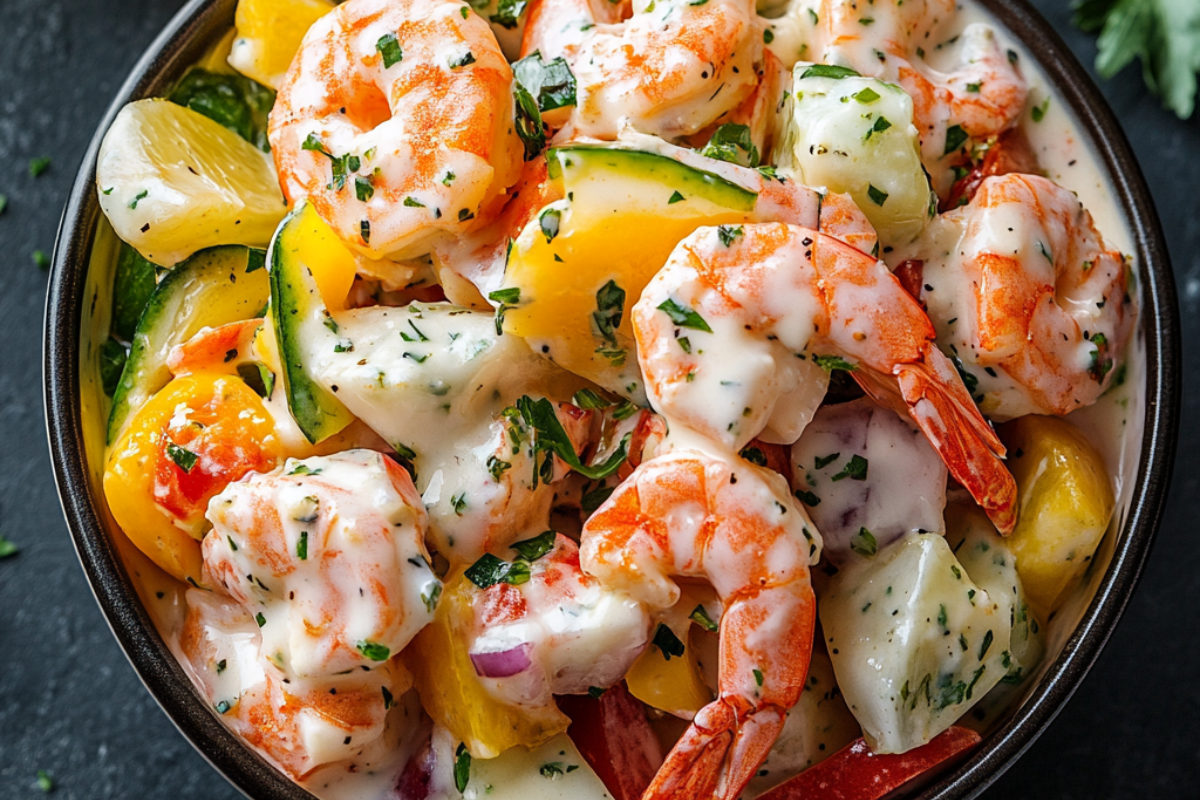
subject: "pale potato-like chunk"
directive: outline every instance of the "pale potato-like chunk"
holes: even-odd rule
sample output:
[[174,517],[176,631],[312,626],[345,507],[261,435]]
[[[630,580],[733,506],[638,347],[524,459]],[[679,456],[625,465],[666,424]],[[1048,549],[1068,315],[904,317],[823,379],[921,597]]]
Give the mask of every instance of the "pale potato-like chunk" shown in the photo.
[[793,171],[800,182],[851,196],[876,229],[882,246],[905,244],[916,238],[923,230],[937,204],[920,161],[918,132],[913,123],[913,100],[899,87],[879,80],[850,74],[843,77],[825,77],[831,74],[840,74],[841,68],[799,63],[794,67],[792,89],[781,112],[782,133],[772,161]]
[[923,744],[951,726],[1007,674],[1010,655],[1011,605],[1007,598],[993,596],[965,572],[940,534],[910,534],[873,557],[848,565],[833,578],[820,606],[821,622],[840,687],[871,748],[875,753],[901,753]]

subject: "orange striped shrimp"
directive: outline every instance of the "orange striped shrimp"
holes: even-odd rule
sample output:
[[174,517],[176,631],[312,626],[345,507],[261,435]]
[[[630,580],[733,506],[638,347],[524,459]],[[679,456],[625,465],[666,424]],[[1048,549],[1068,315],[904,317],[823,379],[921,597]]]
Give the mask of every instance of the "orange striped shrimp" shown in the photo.
[[432,617],[442,586],[430,567],[424,542],[427,514],[407,472],[381,454],[365,450],[353,450],[326,457],[290,460],[278,469],[230,485],[210,502],[208,517],[214,527],[203,543],[205,573],[211,586],[229,594],[256,619],[262,635],[264,656],[288,675],[303,678],[324,677],[355,668],[378,666],[403,648]]
[[487,23],[460,0],[350,0],[317,21],[307,33],[279,91],[270,119],[269,138],[285,197],[293,203],[306,196],[345,243],[372,259],[421,255],[439,235],[458,235],[474,228],[520,174],[523,148],[514,126],[511,69]]
[[1010,174],[984,179],[970,204],[938,217],[907,258],[910,271],[920,264],[920,280],[912,281],[938,330],[939,342],[959,359],[983,411],[999,422],[1028,414],[1065,414],[1094,402],[1110,384],[1136,315],[1124,256],[1106,245],[1077,195],[1040,176]]
[[194,681],[227,726],[295,778],[301,779],[326,764],[353,759],[365,768],[382,753],[388,708],[411,686],[411,677],[396,661],[368,671],[355,670],[346,675],[313,681],[290,678],[260,656],[261,637],[256,622],[243,607],[226,597],[191,588],[186,594],[187,612],[178,643]]
[[533,0],[522,45],[523,57],[539,51],[544,60],[564,57],[575,77],[577,102],[567,124],[575,134],[613,140],[624,126],[669,139],[696,133],[745,100],[754,91],[763,59],[762,33],[751,0],[709,0],[704,3],[675,0],[612,5],[581,0]]
[[642,463],[584,525],[580,557],[583,569],[606,586],[623,590],[655,611],[669,608],[679,600],[680,588],[672,578],[704,579],[711,583],[724,605],[720,624],[719,691],[717,699],[700,710],[659,771],[642,800],[682,797],[736,799],[766,756],[803,689],[812,648],[815,619],[815,600],[808,568],[819,559],[820,537],[792,498],[782,476],[740,460],[679,450]]
[[[1029,90],[1014,57],[1001,48],[991,27],[983,24],[968,25],[956,42],[939,40],[939,30],[956,17],[956,0],[909,0],[903,3],[864,3],[857,0],[822,0],[818,14],[815,58],[820,62],[850,66],[864,75],[897,83],[913,98],[915,122],[922,142],[922,159],[939,194],[945,196],[954,179],[948,167],[963,160],[961,154],[970,141],[984,141],[1012,126],[1023,111]],[[950,44],[959,48],[957,59],[948,71],[935,70],[926,59]]]
[[935,331],[926,314],[883,263],[827,235],[783,223],[702,228],[681,242],[643,293],[631,314],[650,403],[673,425],[684,426],[737,451],[766,428],[795,435],[807,422],[813,406],[794,403],[794,395],[824,390],[819,367],[849,369],[859,384],[878,402],[913,417],[956,479],[965,486],[1003,532],[1015,524],[1015,482],[1000,460],[1005,449],[975,405],[950,361],[935,347]]

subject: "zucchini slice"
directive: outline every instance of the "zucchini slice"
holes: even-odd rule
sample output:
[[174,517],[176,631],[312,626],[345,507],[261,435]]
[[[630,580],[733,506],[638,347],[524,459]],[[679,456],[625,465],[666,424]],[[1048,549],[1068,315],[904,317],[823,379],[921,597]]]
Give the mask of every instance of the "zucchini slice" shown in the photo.
[[[661,184],[665,202],[676,192],[687,198],[703,199],[728,210],[749,212],[754,210],[757,198],[756,193],[715,174],[698,169],[657,153],[592,145],[574,145],[550,149],[547,154],[548,176],[556,180],[562,180],[566,189],[574,191],[583,182],[616,174]],[[647,203],[652,203],[656,198],[646,197]]]
[[315,341],[323,341],[330,331],[337,332],[337,327],[306,258],[322,259],[327,255],[307,246],[313,243],[311,213],[307,204],[301,203],[282,221],[269,250],[271,310],[289,410],[307,439],[314,445],[344,429],[354,418],[337,397],[312,377],[311,346]]
[[128,421],[148,399],[168,383],[171,377],[166,361],[171,349],[195,335],[201,328],[217,326],[259,316],[270,297],[264,251],[237,245],[212,247],[198,252],[173,268],[156,287],[139,319],[128,357],[115,391],[107,429],[107,444],[115,442]]

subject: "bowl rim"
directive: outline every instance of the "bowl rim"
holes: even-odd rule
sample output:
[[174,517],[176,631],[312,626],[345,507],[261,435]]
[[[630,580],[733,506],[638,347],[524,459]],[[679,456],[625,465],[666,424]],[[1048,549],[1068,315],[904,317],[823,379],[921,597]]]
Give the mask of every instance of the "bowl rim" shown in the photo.
[[[188,0],[142,55],[103,116],[84,156],[60,221],[46,301],[43,353],[44,400],[51,457],[60,500],[80,563],[107,623],[140,679],[180,732],[212,766],[245,795],[262,800],[298,800],[315,798],[222,726],[167,647],[138,598],[116,550],[106,534],[98,504],[90,494],[80,406],[80,354],[83,290],[101,210],[93,188],[99,144],[120,109],[129,101],[159,94],[167,84],[164,76],[197,61],[215,30],[230,23],[236,0]],[[1146,345],[1145,430],[1129,510],[1110,563],[1078,625],[1027,700],[966,759],[934,780],[916,796],[923,800],[977,797],[1028,749],[1070,699],[1108,641],[1139,580],[1160,523],[1172,473],[1180,406],[1181,344],[1177,300],[1167,247],[1150,191],[1120,125],[1094,82],[1060,37],[1026,0],[978,0],[1031,54],[1072,111],[1107,174],[1133,236],[1144,286],[1139,323]]]

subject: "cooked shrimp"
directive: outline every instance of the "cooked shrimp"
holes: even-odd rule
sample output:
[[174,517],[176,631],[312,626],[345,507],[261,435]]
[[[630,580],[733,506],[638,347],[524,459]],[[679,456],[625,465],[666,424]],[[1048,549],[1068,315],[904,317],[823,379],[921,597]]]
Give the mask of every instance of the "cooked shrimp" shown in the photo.
[[558,184],[549,180],[546,158],[539,156],[526,164],[517,183],[509,193],[507,203],[493,221],[484,227],[461,237],[442,239],[436,243],[434,251],[440,281],[448,299],[458,305],[486,309],[490,307],[483,298],[502,286],[510,243],[544,206],[563,198]]
[[523,149],[513,123],[512,72],[486,22],[459,0],[350,0],[317,21],[308,32],[281,87],[270,120],[269,137],[285,196],[293,203],[306,196],[346,244],[371,258],[424,254],[437,234],[458,235],[480,224],[481,209],[517,180]]
[[767,754],[803,689],[813,638],[816,606],[808,569],[819,557],[820,537],[791,496],[785,481],[777,474],[744,462],[681,450],[644,462],[585,524],[580,552],[584,571],[609,587],[623,590],[656,611],[677,603],[681,590],[672,577],[709,580],[722,602],[718,698],[701,710],[668,757],[643,798],[700,797],[737,798]]
[[608,687],[619,682],[649,641],[649,617],[644,607],[621,590],[605,587],[581,571],[578,547],[570,538],[550,531],[521,543],[504,555],[516,558],[519,553],[527,557],[530,579],[517,585],[501,582],[481,590],[472,586],[474,617],[466,632],[470,658],[483,684],[502,701],[519,705],[539,706],[554,703],[552,695],[586,693],[590,687]]
[[[999,46],[994,29],[984,24],[968,24],[956,43],[952,38],[942,42],[940,30],[956,16],[956,0],[909,0],[903,3],[864,3],[859,0],[822,0],[816,27],[813,60],[852,67],[862,74],[899,84],[913,98],[915,123],[920,133],[923,161],[940,195],[945,195],[954,179],[948,167],[963,159],[960,154],[970,140],[982,141],[1014,125],[1024,108],[1029,89],[1014,59]],[[957,46],[957,59],[943,72],[929,64],[940,50]]]
[[295,778],[303,778],[324,764],[354,759],[362,769],[370,768],[372,760],[383,756],[385,723],[388,707],[411,686],[411,676],[396,662],[368,671],[355,670],[346,675],[315,681],[290,678],[262,657],[259,651],[262,638],[254,618],[234,600],[192,588],[186,593],[187,613],[178,641],[186,663],[209,702],[231,729]]
[[939,217],[910,253],[897,254],[921,275],[914,283],[938,330],[938,342],[960,360],[970,388],[988,417],[1001,421],[1029,414],[1065,414],[1094,402],[1110,384],[1135,316],[1124,256],[1106,245],[1077,195],[1039,176],[1011,174],[984,179],[970,204]]
[[632,16],[621,20],[624,3],[614,6],[588,0],[535,0],[531,4],[521,54],[540,52],[544,59],[564,58],[575,75],[577,101],[567,126],[576,134],[612,140],[624,126],[669,139],[696,133],[745,100],[754,91],[763,57],[762,35],[752,0],[710,0],[704,3],[675,0],[633,3]]
[[781,223],[700,229],[680,243],[633,308],[633,324],[650,402],[671,424],[684,426],[736,450],[767,428],[797,437],[816,407],[796,399],[825,393],[821,367],[850,369],[860,385],[879,402],[912,416],[953,474],[1006,532],[1015,522],[1015,482],[1000,460],[1005,449],[975,406],[950,362],[936,348],[934,329],[925,313],[881,262],[829,236]]
[[358,450],[286,463],[282,468],[232,484],[210,502],[208,516],[214,527],[203,543],[205,571],[211,585],[230,594],[255,618],[262,632],[264,656],[289,675],[303,678],[329,676],[349,669],[377,667],[403,648],[432,617],[442,586],[430,567],[424,543],[427,515],[407,472],[378,452]]

